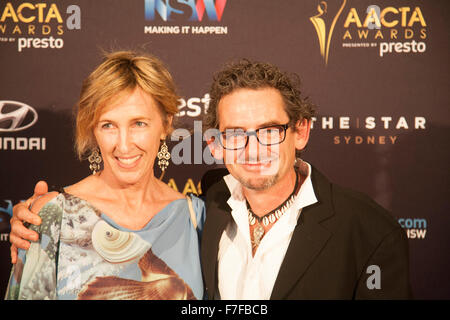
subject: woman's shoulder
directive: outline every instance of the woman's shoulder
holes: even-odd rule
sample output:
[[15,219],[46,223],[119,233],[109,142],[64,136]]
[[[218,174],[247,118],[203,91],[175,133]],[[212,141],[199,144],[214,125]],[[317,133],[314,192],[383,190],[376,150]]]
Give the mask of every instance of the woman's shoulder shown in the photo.
[[184,195],[178,191],[174,189],[167,184],[162,181],[157,180],[158,191],[160,196],[168,201],[172,202],[184,198]]
[[64,188],[64,192],[68,193],[69,194],[89,194],[93,192],[97,188],[98,190],[98,181],[96,184],[95,178],[97,177],[89,176],[85,178]]
[[203,200],[198,196],[193,193],[189,193],[185,196],[190,198],[194,206],[194,207],[203,208],[204,208],[205,205]]
[[38,198],[32,203],[31,207],[31,211],[35,213],[36,213],[40,212],[43,207],[52,202],[54,202],[59,194],[59,192],[55,191],[51,191],[53,192],[48,192],[48,193]]
[[74,194],[84,193],[82,192],[88,193],[89,186],[91,183],[87,177],[69,186],[62,188],[57,191],[48,192],[48,193],[40,197],[33,203],[32,207],[32,211],[36,213],[43,209],[46,205],[51,204],[60,205],[58,206],[63,206],[65,202],[68,198]]
[[204,201],[197,196],[191,193],[185,195],[190,198],[192,202],[192,208],[195,214],[196,218],[195,218],[197,226],[196,229],[200,231],[204,228],[203,227],[206,216],[205,204]]

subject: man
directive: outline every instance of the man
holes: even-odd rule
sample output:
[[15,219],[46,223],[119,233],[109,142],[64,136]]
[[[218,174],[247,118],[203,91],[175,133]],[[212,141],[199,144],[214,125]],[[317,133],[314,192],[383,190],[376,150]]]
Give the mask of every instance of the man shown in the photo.
[[366,196],[343,188],[329,182],[318,170],[296,157],[306,147],[309,138],[311,119],[314,113],[312,105],[302,98],[295,82],[273,65],[242,61],[228,66],[216,75],[210,91],[211,99],[207,115],[206,129],[216,128],[220,133],[209,137],[209,147],[215,158],[224,159],[229,174],[208,189],[206,196],[207,216],[202,237],[202,269],[209,299],[373,299],[410,298],[408,245],[404,231],[389,213]]
[[[300,151],[306,147],[309,138],[311,119],[314,114],[314,107],[302,98],[296,82],[273,65],[251,62],[246,60],[228,66],[216,74],[210,92],[211,100],[206,119],[206,134],[212,155],[224,161],[229,173],[222,178],[223,170],[208,172],[203,180],[211,184],[206,194],[207,216],[202,236],[202,270],[209,299],[410,299],[408,244],[404,231],[389,213],[366,196],[343,188],[331,183],[314,167],[299,158]],[[37,184],[35,195],[46,192],[46,186]],[[26,215],[22,204],[22,218]]]

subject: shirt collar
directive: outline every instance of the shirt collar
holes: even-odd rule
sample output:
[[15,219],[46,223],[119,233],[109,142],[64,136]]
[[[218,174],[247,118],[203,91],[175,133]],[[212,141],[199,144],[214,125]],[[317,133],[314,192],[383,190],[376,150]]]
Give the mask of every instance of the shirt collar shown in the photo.
[[[300,160],[302,162],[299,166],[300,170],[302,174],[306,174],[306,178],[301,187],[297,195],[293,206],[299,209],[313,204],[318,202],[317,198],[315,194],[314,189],[311,178],[311,171],[312,169],[310,164],[304,161]],[[230,174],[228,174],[224,179],[229,190],[231,195],[227,202],[233,211],[241,208],[246,207],[245,198],[243,194],[242,186],[239,181]]]

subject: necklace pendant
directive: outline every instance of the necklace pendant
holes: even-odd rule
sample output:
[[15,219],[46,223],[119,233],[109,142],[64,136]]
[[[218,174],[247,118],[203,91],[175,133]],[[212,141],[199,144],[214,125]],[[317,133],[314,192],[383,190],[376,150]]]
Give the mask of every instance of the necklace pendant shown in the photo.
[[260,242],[261,242],[261,238],[262,238],[265,232],[264,228],[262,225],[258,224],[253,231],[253,236],[254,238],[253,243],[255,247],[259,246]]

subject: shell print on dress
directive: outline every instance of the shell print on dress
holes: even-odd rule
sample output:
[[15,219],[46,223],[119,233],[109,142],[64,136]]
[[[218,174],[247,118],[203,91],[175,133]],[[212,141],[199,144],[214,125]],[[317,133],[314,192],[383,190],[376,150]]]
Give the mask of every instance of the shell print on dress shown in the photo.
[[150,248],[150,244],[140,238],[137,234],[118,230],[111,226],[103,220],[101,220],[96,223],[92,232],[92,243],[94,248],[100,256],[109,262],[114,263],[119,263],[129,261],[141,257]]
[[97,277],[92,281],[84,286],[78,296],[78,299],[109,300],[195,300],[196,298],[191,289],[163,260],[159,258],[149,249],[145,255],[140,260],[138,265],[142,274],[142,282],[139,281],[121,278],[115,276]]

